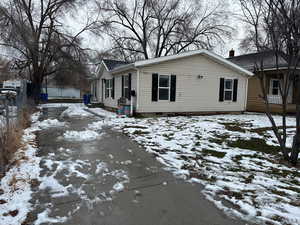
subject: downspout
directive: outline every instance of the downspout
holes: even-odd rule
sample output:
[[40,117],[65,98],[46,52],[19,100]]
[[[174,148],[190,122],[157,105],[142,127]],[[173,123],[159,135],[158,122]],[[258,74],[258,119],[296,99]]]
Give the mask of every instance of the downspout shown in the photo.
[[247,77],[246,82],[245,94],[245,98],[244,111],[247,111],[248,95],[248,87],[249,79],[252,77]]
[[136,112],[140,111],[139,110],[139,101],[140,87],[140,69],[137,69],[137,87],[136,94],[135,99],[136,97]]

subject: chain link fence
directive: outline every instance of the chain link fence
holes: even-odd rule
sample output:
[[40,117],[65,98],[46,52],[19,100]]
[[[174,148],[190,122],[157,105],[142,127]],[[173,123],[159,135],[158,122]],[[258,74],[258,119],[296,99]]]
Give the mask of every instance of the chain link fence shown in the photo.
[[22,80],[20,87],[14,88],[1,88],[0,91],[0,178],[5,172],[6,166],[10,158],[11,152],[13,151],[12,146],[15,148],[17,143],[10,143],[13,141],[17,141],[17,131],[21,129],[23,125],[23,113],[27,105],[27,82]]

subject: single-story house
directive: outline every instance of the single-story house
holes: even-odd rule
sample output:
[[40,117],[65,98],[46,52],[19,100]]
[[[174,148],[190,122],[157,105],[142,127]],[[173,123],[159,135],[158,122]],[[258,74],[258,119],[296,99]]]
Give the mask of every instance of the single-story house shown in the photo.
[[135,112],[139,114],[158,114],[162,113],[179,114],[202,114],[232,112],[242,112],[246,110],[248,80],[253,74],[253,73],[207,50],[196,50],[175,55],[156,58],[129,63],[113,60],[104,59],[100,65],[97,72],[97,77],[93,82],[91,89],[94,101],[101,103],[107,108],[113,109],[117,109],[119,105],[118,103],[122,102],[133,106]]
[[[255,71],[255,67],[260,66],[261,62],[263,62],[263,69],[267,79],[266,84],[266,89],[268,92],[268,101],[270,104],[270,109],[272,113],[282,113],[282,108],[281,106],[282,102],[282,98],[280,92],[280,83],[282,82],[283,78],[287,71],[288,64],[283,58],[279,57],[278,60],[278,68],[280,72],[277,71],[276,58],[275,54],[271,51],[267,51],[258,53],[248,54],[238,56],[234,56],[234,51],[232,50],[229,55],[228,60],[240,66],[249,71]],[[265,112],[266,106],[262,98],[262,90],[260,80],[257,73],[249,79],[248,92],[247,111],[260,112]],[[296,113],[296,106],[295,102],[296,98],[296,91],[299,90],[299,87],[297,88],[294,82],[289,90],[288,102],[287,109],[288,113]],[[299,72],[300,74],[300,67]]]

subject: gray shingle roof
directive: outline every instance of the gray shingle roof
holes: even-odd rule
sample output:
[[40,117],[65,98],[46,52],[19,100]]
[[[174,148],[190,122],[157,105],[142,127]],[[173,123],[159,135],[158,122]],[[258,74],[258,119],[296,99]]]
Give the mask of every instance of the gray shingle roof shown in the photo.
[[[259,66],[259,68],[263,59],[264,70],[265,69],[269,69],[276,68],[276,60],[275,53],[272,51],[266,51],[264,52],[248,54],[232,57],[226,59],[250,71],[254,71],[255,66]],[[279,57],[278,64],[279,67],[287,67],[287,63],[283,58]]]
[[112,70],[120,66],[124,65],[129,64],[128,62],[116,60],[104,59],[103,60],[103,61],[108,69],[111,70]]

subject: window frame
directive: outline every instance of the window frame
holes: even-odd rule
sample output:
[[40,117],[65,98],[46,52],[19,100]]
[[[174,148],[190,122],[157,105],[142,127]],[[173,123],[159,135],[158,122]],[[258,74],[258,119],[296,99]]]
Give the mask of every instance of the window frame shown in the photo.
[[[232,78],[224,78],[224,100],[225,102],[229,102],[233,101],[234,84],[234,79]],[[226,81],[231,81],[231,87],[230,89],[226,88]],[[226,92],[231,92],[231,95],[230,100],[226,99]]]
[[[105,95],[106,97],[107,95],[106,99],[108,98],[112,98],[112,88],[113,90],[112,86],[112,82],[113,84],[112,79],[106,79],[105,86]],[[106,94],[107,93],[108,91],[108,94]]]
[[[129,75],[123,75],[124,82],[123,83],[123,88],[124,98],[129,99],[130,95],[129,97]],[[127,82],[126,84],[126,80],[127,78]]]
[[[165,74],[158,74],[158,99],[157,97],[158,101],[170,101],[170,96],[171,92],[170,94],[171,88],[171,75]],[[168,87],[161,87],[160,84],[160,77],[163,76],[167,76],[168,78]],[[160,89],[168,89],[168,99],[160,99]]]
[[[270,80],[270,87],[269,94],[273,96],[280,96],[280,86],[281,84],[280,79],[273,78],[271,79]],[[279,84],[277,88],[278,90],[278,94],[273,94],[273,90],[275,89],[274,86],[274,81],[278,81],[278,85]]]

